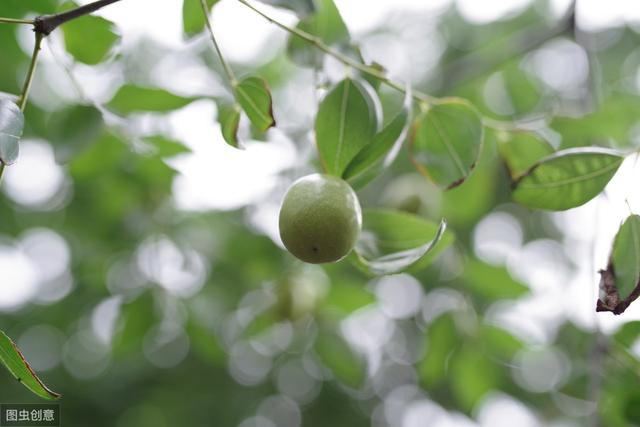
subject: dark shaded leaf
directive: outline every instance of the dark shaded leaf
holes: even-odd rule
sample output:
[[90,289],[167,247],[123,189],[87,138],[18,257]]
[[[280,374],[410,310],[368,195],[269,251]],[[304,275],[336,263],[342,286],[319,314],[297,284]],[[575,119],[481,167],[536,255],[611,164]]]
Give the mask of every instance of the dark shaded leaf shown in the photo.
[[49,118],[47,123],[48,135],[54,149],[56,160],[61,163],[69,161],[72,157],[80,152],[98,139],[104,127],[104,122],[102,114],[98,109],[92,106],[85,106],[80,105],[70,107],[54,112]]
[[223,137],[226,142],[230,145],[237,148],[239,144],[237,135],[240,119],[241,110],[239,105],[235,104],[231,106],[220,104],[218,106],[218,120],[220,124]]
[[447,189],[455,187],[463,183],[469,176],[475,167],[481,152],[484,130],[480,116],[474,107],[466,101],[461,99],[448,99],[431,107],[415,120],[410,146],[410,156],[417,169],[441,188]]
[[[250,77],[242,80],[235,88],[235,94],[236,100],[240,105],[253,125],[261,131],[265,131],[271,127],[275,126],[275,120],[273,115],[272,102],[272,96],[265,80],[258,77]],[[231,129],[233,123],[229,123]]]

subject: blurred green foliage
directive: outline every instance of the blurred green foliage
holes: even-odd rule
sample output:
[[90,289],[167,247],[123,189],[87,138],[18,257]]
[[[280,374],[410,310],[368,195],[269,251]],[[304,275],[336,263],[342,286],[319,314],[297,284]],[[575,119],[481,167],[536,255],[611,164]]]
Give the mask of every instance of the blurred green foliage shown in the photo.
[[[5,190],[0,198],[0,246],[14,246],[34,229],[51,229],[69,245],[71,259],[62,279],[72,283],[72,291],[53,303],[37,299],[0,315],[0,328],[19,343],[47,384],[60,393],[64,426],[235,426],[258,413],[279,427],[405,425],[388,414],[394,390],[410,389],[415,401],[429,399],[445,409],[474,420],[491,397],[507,395],[520,402],[545,425],[640,426],[637,345],[639,323],[631,322],[609,337],[559,313],[545,324],[545,317],[518,320],[539,326],[543,339],[496,315],[502,309],[530,302],[534,292],[511,265],[482,258],[474,232],[487,214],[506,214],[521,226],[523,244],[540,241],[560,245],[565,237],[544,212],[535,212],[512,205],[510,181],[557,149],[595,145],[629,151],[637,148],[637,124],[640,102],[636,91],[620,83],[629,77],[619,64],[636,57],[640,34],[628,26],[615,29],[620,36],[605,49],[590,48],[583,40],[597,41],[607,33],[574,33],[572,24],[549,31],[548,3],[541,0],[517,15],[484,25],[466,22],[453,6],[426,18],[443,41],[435,69],[421,75],[416,86],[432,95],[461,96],[474,105],[457,111],[463,122],[441,118],[466,157],[460,175],[435,178],[444,187],[466,176],[465,184],[445,192],[415,172],[410,154],[404,149],[393,164],[359,193],[364,206],[405,211],[378,220],[381,236],[394,236],[390,246],[380,242],[382,252],[404,240],[403,250],[427,243],[444,216],[450,226],[437,248],[407,274],[375,279],[348,261],[321,267],[300,265],[251,220],[255,208],[274,201],[275,194],[236,210],[183,211],[176,207],[177,173],[169,159],[190,154],[190,149],[166,129],[167,114],[196,102],[220,101],[225,91],[189,96],[157,85],[152,71],[159,60],[175,54],[206,65],[214,81],[224,81],[220,67],[208,47],[197,0],[185,0],[181,18],[187,47],[174,50],[145,41],[122,47],[117,22],[89,16],[64,25],[60,31],[67,53],[79,63],[104,67],[103,73],[116,75],[103,104],[53,93],[51,102],[31,102],[26,109],[25,140],[45,141],[65,175],[57,200],[46,206],[23,204]],[[272,90],[275,118],[303,154],[314,122],[290,123],[282,104],[298,90],[294,78],[322,64],[322,55],[301,40],[291,39],[263,65],[231,64],[239,70],[262,76]],[[551,86],[532,64],[532,55],[556,41],[572,43],[593,64],[587,79],[568,92]],[[264,1],[299,13],[298,27],[356,57],[347,26],[332,1]],[[18,95],[30,57],[21,42],[24,29],[0,23],[0,91]],[[71,4],[52,0],[2,0],[0,16],[17,18],[65,10]],[[518,134],[485,128],[484,145],[474,144],[482,130],[475,109],[488,119],[539,124]],[[36,398],[4,372],[0,373],[0,402],[38,402]],[[383,111],[398,111],[404,96],[376,84]],[[54,328],[37,340],[57,344],[37,353],[26,337],[35,325]],[[258,130],[240,122],[239,140],[250,135],[268,140],[263,132],[271,125],[248,115]],[[349,109],[376,122],[364,88]],[[232,114],[225,126],[225,140],[235,143],[239,117]],[[36,76],[43,94],[60,83],[47,73]],[[280,173],[283,184],[305,167],[301,154],[294,169]],[[385,305],[396,298],[413,312],[397,313]],[[532,46],[520,42],[529,34],[548,39]],[[350,146],[349,158],[338,165],[340,174],[361,147]],[[322,122],[318,134],[339,132],[339,128]],[[390,297],[383,281],[391,279],[398,292]],[[567,202],[566,195],[551,194],[555,206]],[[210,192],[234,182],[210,182]],[[591,174],[593,163],[571,166]],[[198,281],[193,294],[179,284]],[[559,305],[547,300],[543,311],[558,310]],[[143,126],[135,120],[144,114],[153,125]],[[563,263],[573,273],[579,259]],[[271,114],[266,101],[255,111]],[[57,283],[43,281],[42,293]],[[319,76],[318,86],[327,86],[326,76]],[[210,140],[222,143],[222,135],[210,135]],[[361,128],[348,130],[361,139]],[[596,182],[595,195],[607,182]],[[442,106],[422,114],[436,115]],[[126,1],[110,7],[128,8]]]

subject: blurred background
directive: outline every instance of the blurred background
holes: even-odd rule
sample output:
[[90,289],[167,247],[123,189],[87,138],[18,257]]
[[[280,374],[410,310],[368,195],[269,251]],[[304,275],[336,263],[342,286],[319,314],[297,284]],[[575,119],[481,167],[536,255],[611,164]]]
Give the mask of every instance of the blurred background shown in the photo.
[[[315,68],[302,67],[287,54],[288,35],[234,0],[220,0],[212,9],[212,23],[224,54],[239,75],[260,74],[272,88],[277,128],[257,135],[243,119],[239,129],[244,151],[225,144],[216,120],[219,102],[229,97],[224,76],[206,33],[185,34],[182,1],[126,0],[62,27],[46,39],[26,116],[26,129],[19,162],[6,170],[0,185],[0,328],[13,337],[44,381],[61,394],[63,426],[214,426],[263,427],[627,426],[640,425],[640,302],[619,317],[595,313],[599,269],[605,267],[615,232],[629,212],[640,212],[640,171],[630,155],[603,194],[582,207],[559,213],[533,212],[510,202],[508,174],[495,152],[500,133],[488,130],[481,163],[467,183],[443,194],[414,170],[404,149],[393,166],[359,194],[363,205],[403,209],[434,220],[446,217],[457,241],[427,269],[372,280],[347,262],[321,267],[301,264],[282,249],[277,230],[278,205],[290,182],[316,169],[312,130],[317,104],[328,87],[346,74],[343,65],[318,55]],[[565,0],[334,0],[363,59],[383,65],[394,79],[436,96],[455,95],[469,99],[489,118],[518,121],[538,132],[556,148],[596,144],[636,152],[640,141],[640,5],[633,1]],[[0,25],[0,92],[19,94],[34,43],[31,28]],[[0,16],[21,18],[56,12],[72,4],[55,0],[2,0]],[[39,402],[5,372],[0,372],[0,402]],[[300,18],[277,6],[255,2],[256,7],[290,26]],[[380,93],[385,111],[396,110],[403,96],[382,86]]]

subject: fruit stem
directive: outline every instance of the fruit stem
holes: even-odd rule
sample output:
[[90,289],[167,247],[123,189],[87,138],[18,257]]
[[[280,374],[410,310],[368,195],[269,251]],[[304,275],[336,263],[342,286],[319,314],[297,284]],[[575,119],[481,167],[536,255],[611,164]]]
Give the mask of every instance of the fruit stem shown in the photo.
[[205,21],[211,39],[214,47],[227,76],[230,83],[233,88],[237,87],[238,82],[230,66],[224,57],[219,46],[217,41],[210,21],[209,14],[209,9],[206,3],[206,0],[200,0],[201,5]]
[[[388,86],[403,93],[407,93],[407,88],[401,84],[392,80],[382,71],[364,64],[349,57],[334,49],[329,46],[320,38],[298,28],[294,27],[290,27],[274,19],[252,5],[246,0],[237,0],[241,3],[271,23],[307,42],[346,65],[356,69],[377,79]],[[439,99],[418,91],[412,90],[411,94],[414,99],[421,102],[433,104],[440,103]]]

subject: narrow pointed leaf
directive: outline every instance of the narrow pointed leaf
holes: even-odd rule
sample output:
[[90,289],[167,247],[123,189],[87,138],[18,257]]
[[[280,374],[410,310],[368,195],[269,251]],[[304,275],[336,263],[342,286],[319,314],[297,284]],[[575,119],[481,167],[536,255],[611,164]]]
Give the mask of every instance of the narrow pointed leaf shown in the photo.
[[[202,10],[200,0],[184,0],[183,3],[182,13],[183,21],[183,30],[185,35],[189,38],[201,33],[205,27],[205,17]],[[219,1],[217,0],[205,0],[209,10]]]
[[640,215],[631,215],[625,221],[617,233],[614,243],[612,257],[612,262],[614,269],[619,298],[623,300],[629,297],[640,281]]
[[531,167],[514,185],[512,197],[517,202],[531,208],[553,210],[565,210],[579,206],[589,201],[600,193],[616,172],[625,157],[613,150],[594,148],[574,148],[560,151],[544,158]]
[[235,104],[231,106],[222,104],[219,104],[218,109],[218,118],[221,128],[222,135],[225,141],[230,145],[237,148],[240,145],[237,137],[238,126],[239,127],[241,109],[239,105]]
[[275,126],[275,121],[272,108],[272,97],[269,89],[264,79],[257,77],[250,77],[241,81],[235,88],[235,94],[236,100],[240,105],[253,125],[261,131],[265,131],[271,127]]
[[0,331],[0,360],[3,364],[17,380],[35,394],[42,398],[50,400],[58,399],[61,395],[52,391],[41,381],[33,370],[29,365],[20,351],[15,344],[4,332]]
[[163,89],[142,87],[133,85],[124,85],[118,91],[112,99],[108,102],[107,106],[118,114],[128,114],[138,112],[167,112],[181,108],[189,104],[195,100],[194,98],[187,98],[176,95]]
[[353,187],[362,187],[378,175],[382,170],[390,165],[395,160],[406,137],[411,123],[411,102],[406,102],[403,108],[398,114],[383,130],[376,134],[373,140],[370,144],[364,146],[347,166],[343,174],[343,179],[347,180]]
[[510,134],[503,139],[499,140],[498,146],[500,154],[503,159],[512,178],[517,179],[538,161],[554,152],[553,147],[546,141],[535,134],[528,132],[516,132]]
[[475,108],[469,103],[461,99],[451,99],[441,103],[434,105],[415,121],[410,147],[410,156],[417,169],[441,188],[446,189],[452,188],[461,184],[469,177],[477,162],[481,151],[483,139],[483,127],[481,119]]
[[446,223],[443,219],[438,225],[418,216],[398,211],[382,210],[364,210],[363,215],[363,231],[355,249],[355,260],[357,265],[374,275],[382,275],[398,273],[416,264],[420,267],[425,266],[453,241],[452,233],[446,232]]
[[314,350],[323,365],[330,370],[333,375],[340,381],[351,387],[358,387],[363,383],[366,374],[364,361],[362,357],[355,353],[342,336],[335,332],[337,325],[331,327],[321,323],[315,343]]
[[377,130],[377,118],[374,106],[376,101],[371,99],[371,92],[367,91],[361,83],[350,79],[345,79],[331,90],[324,98],[320,105],[315,124],[316,142],[323,167],[328,174],[342,176],[345,169],[365,145],[370,144]]
[[17,160],[19,152],[19,141],[22,135],[24,126],[24,117],[22,112],[14,102],[6,99],[0,99],[0,161],[8,166]]

